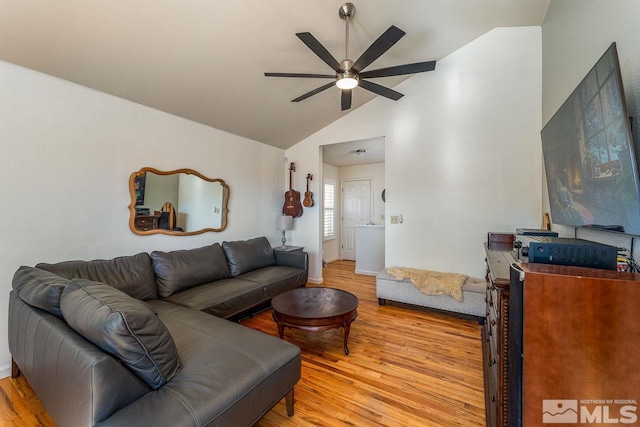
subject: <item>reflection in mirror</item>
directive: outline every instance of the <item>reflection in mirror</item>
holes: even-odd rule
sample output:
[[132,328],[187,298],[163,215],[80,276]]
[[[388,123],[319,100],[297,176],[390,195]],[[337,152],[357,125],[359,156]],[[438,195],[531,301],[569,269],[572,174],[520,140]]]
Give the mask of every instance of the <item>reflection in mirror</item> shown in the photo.
[[142,235],[154,234],[191,235],[212,231],[217,232],[224,230],[227,224],[228,210],[229,186],[221,179],[208,178],[190,169],[183,169],[165,172],[146,167],[131,175],[129,182],[131,198],[129,227],[134,233]]

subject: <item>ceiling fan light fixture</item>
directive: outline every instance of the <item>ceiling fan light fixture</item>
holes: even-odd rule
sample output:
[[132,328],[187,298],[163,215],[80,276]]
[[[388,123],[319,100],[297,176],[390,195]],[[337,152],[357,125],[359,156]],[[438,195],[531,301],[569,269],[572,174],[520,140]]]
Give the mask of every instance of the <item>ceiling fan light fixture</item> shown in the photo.
[[346,72],[338,76],[336,82],[336,86],[341,89],[346,90],[352,89],[358,86],[359,80],[357,75],[350,73]]

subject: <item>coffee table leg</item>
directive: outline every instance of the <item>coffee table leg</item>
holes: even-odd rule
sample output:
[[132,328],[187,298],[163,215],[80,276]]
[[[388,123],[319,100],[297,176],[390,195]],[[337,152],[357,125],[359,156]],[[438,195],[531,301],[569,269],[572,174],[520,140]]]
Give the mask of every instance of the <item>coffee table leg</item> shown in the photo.
[[284,333],[284,327],[285,327],[284,323],[284,319],[281,319],[278,315],[277,316],[275,310],[272,314],[272,316],[277,326],[280,339],[283,339]]
[[353,315],[352,317],[348,317],[345,319],[344,326],[344,349],[345,355],[349,355],[349,352],[347,344],[350,330],[350,326],[353,320],[355,320],[357,316],[357,310]]
[[345,355],[349,355],[349,350],[347,344],[350,330],[351,320],[352,319],[347,319],[344,325],[344,351]]
[[278,321],[277,322],[277,326],[280,339],[283,339],[284,335],[284,329],[285,327],[284,322]]

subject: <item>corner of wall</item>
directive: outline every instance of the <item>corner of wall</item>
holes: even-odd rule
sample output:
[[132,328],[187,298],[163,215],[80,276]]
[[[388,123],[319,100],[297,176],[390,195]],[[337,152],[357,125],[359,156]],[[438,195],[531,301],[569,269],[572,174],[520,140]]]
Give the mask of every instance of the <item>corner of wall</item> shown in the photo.
[[11,373],[11,366],[9,365],[4,366],[0,367],[0,379],[7,378],[5,377],[10,377]]

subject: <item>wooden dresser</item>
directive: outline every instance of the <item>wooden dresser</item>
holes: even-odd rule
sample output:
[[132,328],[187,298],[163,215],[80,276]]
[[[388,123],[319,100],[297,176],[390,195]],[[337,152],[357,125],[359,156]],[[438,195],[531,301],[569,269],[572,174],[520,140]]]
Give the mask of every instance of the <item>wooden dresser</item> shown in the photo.
[[482,329],[487,425],[513,427],[558,424],[561,417],[573,417],[576,422],[561,421],[565,425],[598,424],[639,424],[640,415],[640,371],[637,367],[637,356],[640,352],[640,275],[599,269],[532,263],[516,263],[511,253],[511,234],[490,234],[486,245],[487,279],[487,300],[486,321]]
[[160,215],[136,215],[134,218],[134,225],[137,230],[145,231],[157,229]]
[[507,426],[508,412],[508,334],[510,265],[516,261],[511,255],[514,236],[508,233],[489,233],[487,242],[485,243],[486,259],[486,317],[482,330],[485,391],[487,426]]

